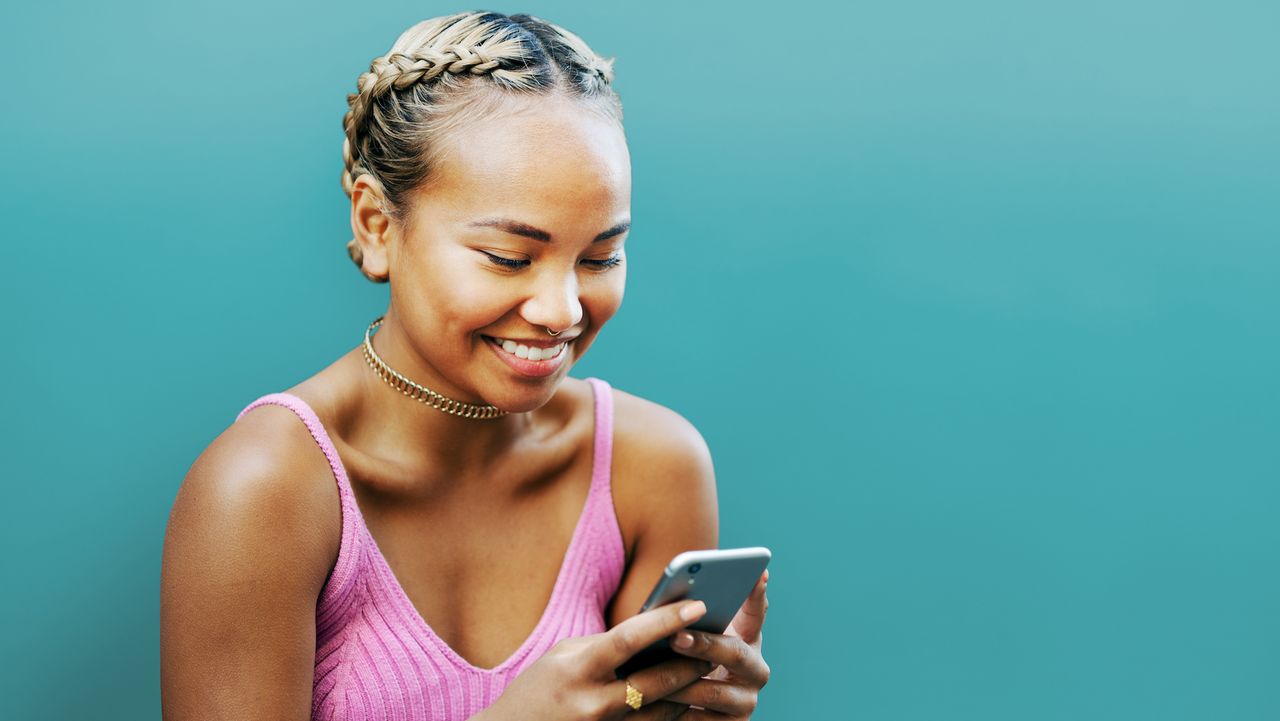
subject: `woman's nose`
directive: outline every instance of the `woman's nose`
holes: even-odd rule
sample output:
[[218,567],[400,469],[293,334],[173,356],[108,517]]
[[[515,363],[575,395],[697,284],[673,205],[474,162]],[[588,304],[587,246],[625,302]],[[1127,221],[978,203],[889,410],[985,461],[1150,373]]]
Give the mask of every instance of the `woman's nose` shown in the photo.
[[529,323],[556,330],[563,330],[578,324],[582,318],[583,311],[579,295],[580,291],[576,276],[571,272],[564,274],[548,274],[540,280],[533,296],[526,301],[522,314]]

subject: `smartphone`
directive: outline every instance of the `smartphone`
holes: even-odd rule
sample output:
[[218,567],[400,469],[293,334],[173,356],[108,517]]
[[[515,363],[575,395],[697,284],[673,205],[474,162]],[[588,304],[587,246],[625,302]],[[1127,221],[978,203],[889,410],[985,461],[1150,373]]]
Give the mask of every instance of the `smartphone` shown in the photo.
[[[771,558],[770,549],[763,547],[746,547],[742,548],[686,551],[675,556],[666,568],[639,612],[676,601],[703,600],[708,612],[686,628],[718,634],[723,633],[748,597]],[[683,656],[669,647],[670,637],[658,641],[636,654],[617,669],[618,678],[622,678],[635,671],[665,660]]]

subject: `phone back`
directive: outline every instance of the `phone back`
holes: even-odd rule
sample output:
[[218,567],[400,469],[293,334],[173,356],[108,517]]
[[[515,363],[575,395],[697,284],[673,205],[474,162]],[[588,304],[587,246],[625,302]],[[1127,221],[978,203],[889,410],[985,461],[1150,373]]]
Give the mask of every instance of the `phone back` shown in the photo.
[[762,547],[748,548],[685,552],[676,556],[665,570],[663,577],[641,609],[641,612],[671,602],[683,600],[703,600],[708,613],[688,627],[713,633],[723,633],[767,566],[771,556],[769,549]]
[[[745,601],[772,557],[769,549],[762,547],[745,548],[690,551],[679,554],[670,562],[640,612],[679,600],[703,600],[708,612],[687,628],[717,634],[723,633]],[[618,678],[622,678],[639,669],[679,656],[664,639],[639,652],[617,669]]]

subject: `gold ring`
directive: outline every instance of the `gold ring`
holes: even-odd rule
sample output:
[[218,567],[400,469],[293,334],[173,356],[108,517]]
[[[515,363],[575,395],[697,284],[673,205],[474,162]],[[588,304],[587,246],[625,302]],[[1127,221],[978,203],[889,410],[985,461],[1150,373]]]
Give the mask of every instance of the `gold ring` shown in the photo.
[[629,681],[626,681],[626,701],[627,705],[636,710],[640,709],[643,703],[643,696],[641,692],[631,685]]

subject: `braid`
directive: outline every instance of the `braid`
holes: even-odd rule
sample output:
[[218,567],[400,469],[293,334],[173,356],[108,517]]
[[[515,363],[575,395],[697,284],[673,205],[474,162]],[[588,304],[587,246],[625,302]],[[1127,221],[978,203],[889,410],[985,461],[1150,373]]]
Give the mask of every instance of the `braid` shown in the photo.
[[[530,15],[507,16],[491,12],[467,12],[423,21],[405,31],[386,54],[375,59],[357,81],[357,92],[347,94],[348,109],[344,116],[343,169],[340,185],[350,199],[356,178],[367,173],[380,182],[387,197],[387,213],[398,216],[404,195],[426,177],[429,153],[435,142],[427,140],[448,125],[446,119],[469,89],[483,76],[493,79],[490,84],[509,91],[530,92],[564,89],[571,95],[606,99],[606,109],[621,121],[621,106],[610,86],[613,77],[612,61],[598,57],[578,36]],[[380,283],[388,279],[364,272],[361,248],[354,237],[347,245],[349,256],[369,279]]]
[[[350,197],[354,179],[362,172],[369,172],[356,158],[352,148],[360,148],[359,131],[364,126],[371,107],[378,99],[387,95],[393,90],[404,90],[424,81],[428,83],[447,73],[479,76],[487,73],[513,87],[527,87],[533,84],[532,72],[518,67],[523,64],[529,50],[517,37],[495,35],[472,45],[465,44],[471,37],[459,38],[460,42],[447,44],[437,49],[429,46],[417,48],[410,53],[392,52],[373,61],[368,72],[362,74],[357,81],[358,92],[347,95],[349,108],[342,121],[346,136],[343,149],[344,169],[342,184],[345,193]],[[518,69],[503,68],[504,63]]]

